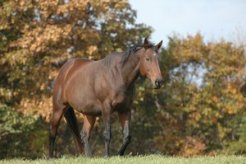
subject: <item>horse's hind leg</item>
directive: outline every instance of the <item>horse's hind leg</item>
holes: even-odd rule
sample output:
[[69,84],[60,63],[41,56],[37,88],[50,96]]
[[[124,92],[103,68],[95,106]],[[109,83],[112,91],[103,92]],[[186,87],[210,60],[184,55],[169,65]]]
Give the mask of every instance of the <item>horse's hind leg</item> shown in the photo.
[[88,156],[92,156],[91,147],[90,149],[89,140],[90,136],[92,128],[93,128],[96,118],[95,116],[84,116],[83,128],[81,132],[82,139],[84,143],[85,155]]
[[83,153],[83,147],[81,137],[79,133],[79,130],[76,117],[74,112],[73,108],[69,106],[66,110],[64,114],[66,120],[74,135],[76,140],[74,141],[76,141],[79,148],[80,153]]
[[124,155],[124,153],[127,147],[131,141],[131,138],[129,130],[130,113],[130,112],[129,110],[128,112],[124,113],[119,113],[118,116],[119,114],[119,118],[123,131],[123,143],[118,153],[120,155]]
[[53,107],[53,116],[52,114],[50,122],[49,139],[49,156],[51,159],[54,155],[54,149],[56,136],[58,127],[61,119],[64,112],[64,108],[65,108],[62,104],[62,106],[58,108],[59,107]]

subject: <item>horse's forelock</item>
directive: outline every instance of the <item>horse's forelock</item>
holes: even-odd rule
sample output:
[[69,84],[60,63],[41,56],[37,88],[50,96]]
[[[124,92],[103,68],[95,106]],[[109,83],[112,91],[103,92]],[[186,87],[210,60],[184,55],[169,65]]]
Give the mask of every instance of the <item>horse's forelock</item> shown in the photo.
[[125,51],[122,57],[122,64],[124,65],[128,60],[130,55],[134,54],[135,53],[142,48],[144,47],[142,46],[135,45],[129,48],[128,49],[126,52]]

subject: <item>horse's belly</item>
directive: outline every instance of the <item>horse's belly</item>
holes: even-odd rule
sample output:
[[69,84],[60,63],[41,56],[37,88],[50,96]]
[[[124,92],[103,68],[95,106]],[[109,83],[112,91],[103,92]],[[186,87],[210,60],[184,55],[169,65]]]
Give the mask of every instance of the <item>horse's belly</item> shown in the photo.
[[102,106],[100,102],[94,101],[92,102],[91,102],[79,104],[74,105],[74,107],[77,111],[86,115],[90,115],[97,116],[101,115],[102,111]]
[[92,104],[90,104],[88,105],[83,108],[82,107],[80,111],[82,111],[80,112],[86,115],[89,115],[98,116],[102,115],[102,109],[96,105]]

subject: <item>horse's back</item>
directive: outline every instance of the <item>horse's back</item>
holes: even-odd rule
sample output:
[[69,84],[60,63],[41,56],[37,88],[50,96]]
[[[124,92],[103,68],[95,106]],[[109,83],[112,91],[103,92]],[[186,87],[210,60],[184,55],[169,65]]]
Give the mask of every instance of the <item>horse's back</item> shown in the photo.
[[73,59],[71,59],[66,62],[62,67],[60,70],[58,77],[57,77],[58,79],[61,78],[64,80],[67,80],[69,74],[73,73],[72,72],[80,67],[81,67],[88,63],[92,61],[92,60],[87,59],[75,58]]

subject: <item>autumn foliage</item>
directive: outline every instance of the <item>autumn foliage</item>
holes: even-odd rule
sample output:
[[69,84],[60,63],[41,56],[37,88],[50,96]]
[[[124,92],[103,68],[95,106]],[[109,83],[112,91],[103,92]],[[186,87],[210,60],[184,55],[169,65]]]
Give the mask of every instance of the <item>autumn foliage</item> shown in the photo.
[[[67,60],[74,57],[84,57],[97,60],[102,58],[113,51],[123,51],[133,44],[139,44],[144,37],[151,35],[152,30],[148,25],[136,23],[136,11],[131,8],[128,1],[104,0],[42,0],[36,1],[30,0],[6,1],[0,0],[0,148],[0,158],[23,156],[35,158],[47,154],[48,122],[52,106],[51,101],[53,83],[60,67]],[[156,153],[160,154],[190,156],[194,155],[223,153],[246,154],[246,118],[245,114],[246,104],[246,86],[245,82],[246,74],[246,57],[244,47],[223,40],[215,42],[204,42],[202,35],[198,33],[193,36],[182,37],[174,35],[170,37],[166,47],[162,49],[160,59],[161,69],[166,83],[161,90],[153,90],[147,81],[139,79],[136,88],[136,95],[133,107],[131,129],[133,137],[133,141],[127,153],[137,154]],[[77,154],[77,151],[72,140],[72,135],[64,122],[60,129],[59,133],[64,134],[56,141],[61,153]],[[99,117],[91,142],[95,154],[102,154],[103,148],[102,131],[103,127]],[[122,139],[120,127],[115,117],[113,129],[113,149],[117,150]],[[80,123],[84,119],[80,117]]]

